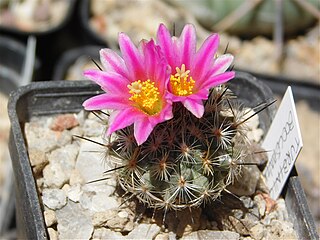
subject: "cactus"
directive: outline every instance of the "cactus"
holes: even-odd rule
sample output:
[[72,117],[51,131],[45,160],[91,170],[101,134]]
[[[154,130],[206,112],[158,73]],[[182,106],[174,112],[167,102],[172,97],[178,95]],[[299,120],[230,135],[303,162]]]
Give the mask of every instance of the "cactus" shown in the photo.
[[107,121],[106,142],[107,152],[113,164],[110,172],[116,172],[119,184],[126,193],[136,197],[148,207],[156,209],[182,209],[188,207],[197,207],[218,198],[230,183],[239,176],[244,159],[250,155],[249,147],[250,143],[247,138],[246,121],[260,111],[254,113],[243,106],[234,94],[224,84],[235,76],[234,72],[228,70],[234,58],[231,54],[216,55],[220,38],[216,33],[209,36],[197,52],[195,27],[189,24],[183,28],[180,38],[172,37],[164,25],[159,26],[156,44],[153,40],[142,41],[137,49],[123,32],[118,36],[122,57],[109,49],[101,49],[100,54],[103,67],[98,70],[87,70],[84,75],[99,84],[106,93],[87,99],[83,104],[86,110],[112,110]]
[[204,203],[215,200],[240,173],[243,160],[248,154],[249,143],[246,137],[246,127],[244,123],[246,112],[236,97],[224,84],[211,89],[210,95],[205,104],[205,112],[202,118],[197,118],[187,110],[178,102],[173,108],[173,118],[158,125],[154,128],[149,137],[144,143],[138,146],[134,138],[132,125],[117,131],[107,139],[107,151],[115,160],[112,165],[117,173],[119,185],[127,192],[136,197],[150,208],[181,209],[188,207],[197,207]]

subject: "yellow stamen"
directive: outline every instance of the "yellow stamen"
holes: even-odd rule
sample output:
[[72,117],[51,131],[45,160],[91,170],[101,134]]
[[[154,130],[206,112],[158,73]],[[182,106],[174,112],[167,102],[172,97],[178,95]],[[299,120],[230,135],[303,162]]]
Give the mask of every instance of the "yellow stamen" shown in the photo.
[[177,67],[176,68],[176,73],[175,75],[171,75],[170,80],[170,82],[173,94],[180,96],[187,96],[193,94],[194,87],[195,85],[195,81],[191,76],[189,77],[190,70],[186,70],[185,68],[185,64],[182,64],[181,69]]
[[149,79],[145,81],[138,80],[134,82],[127,86],[129,88],[129,92],[132,96],[128,99],[133,102],[134,102],[136,106],[149,115],[153,115],[158,113],[161,111],[162,105],[159,89],[155,86],[155,83],[151,81]]

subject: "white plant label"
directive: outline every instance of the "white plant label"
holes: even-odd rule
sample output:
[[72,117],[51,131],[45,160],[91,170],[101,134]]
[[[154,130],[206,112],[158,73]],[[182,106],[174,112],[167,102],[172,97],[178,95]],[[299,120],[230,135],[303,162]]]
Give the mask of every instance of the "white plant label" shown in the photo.
[[300,129],[297,116],[291,87],[289,86],[287,89],[282,101],[277,112],[268,132],[262,145],[262,146],[267,152],[268,158],[268,162],[263,172],[266,179],[266,183],[270,191],[271,198],[275,200],[279,197],[294,165],[296,159],[303,145]]

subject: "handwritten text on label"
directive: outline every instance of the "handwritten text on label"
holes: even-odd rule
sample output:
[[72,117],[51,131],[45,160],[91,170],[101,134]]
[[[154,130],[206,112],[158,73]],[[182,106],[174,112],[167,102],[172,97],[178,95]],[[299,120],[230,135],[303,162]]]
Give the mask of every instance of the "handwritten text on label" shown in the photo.
[[268,162],[263,173],[266,179],[266,183],[270,191],[270,196],[274,199],[278,198],[287,179],[298,155],[303,145],[299,126],[294,103],[292,92],[289,86],[284,96],[277,113],[273,121],[265,139],[262,145],[263,148],[268,151]]

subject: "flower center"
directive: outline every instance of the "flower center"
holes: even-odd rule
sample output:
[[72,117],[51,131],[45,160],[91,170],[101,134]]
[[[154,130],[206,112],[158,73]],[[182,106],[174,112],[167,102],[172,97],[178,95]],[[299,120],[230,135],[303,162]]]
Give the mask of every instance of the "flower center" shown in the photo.
[[185,64],[182,64],[181,69],[177,67],[176,68],[176,74],[170,76],[170,82],[173,94],[180,96],[185,96],[193,94],[193,92],[195,84],[195,80],[190,76],[189,77],[190,70],[186,70],[185,68]]
[[159,89],[155,86],[155,82],[153,82],[148,79],[148,80],[144,81],[138,80],[134,82],[127,86],[129,88],[129,92],[131,96],[129,100],[134,102],[136,106],[144,112],[149,115],[153,115],[158,113],[161,111],[162,107],[162,103],[161,101]]

